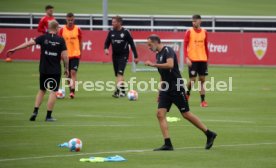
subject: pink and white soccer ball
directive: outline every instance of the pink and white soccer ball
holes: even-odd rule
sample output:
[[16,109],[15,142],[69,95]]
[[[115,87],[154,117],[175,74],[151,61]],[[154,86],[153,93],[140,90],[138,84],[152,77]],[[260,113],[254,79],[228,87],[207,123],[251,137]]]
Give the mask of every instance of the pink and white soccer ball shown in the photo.
[[63,99],[65,96],[65,90],[63,89],[59,89],[56,93],[57,98],[59,99]]
[[127,95],[129,100],[131,101],[135,101],[138,100],[138,95],[137,91],[133,90],[130,90]]
[[69,147],[70,151],[75,152],[79,152],[82,148],[82,141],[81,140],[77,138],[74,138],[70,140],[68,144],[69,144]]

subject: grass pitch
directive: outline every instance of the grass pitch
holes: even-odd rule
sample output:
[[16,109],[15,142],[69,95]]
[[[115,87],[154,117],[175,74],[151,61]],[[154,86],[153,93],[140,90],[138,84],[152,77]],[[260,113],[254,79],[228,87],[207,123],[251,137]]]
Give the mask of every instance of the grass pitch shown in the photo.
[[[177,15],[191,15],[197,13],[204,15],[257,15],[266,16],[264,15],[275,16],[276,14],[276,4],[275,0],[229,0],[192,0],[194,1],[186,0],[119,0],[108,0],[108,12],[112,14],[151,14],[158,15],[156,14]],[[3,12],[44,12],[45,5],[50,4],[54,5],[56,13],[65,13],[69,12],[82,13],[88,13],[93,14],[97,13],[102,14],[102,0],[77,0],[79,1],[71,0],[49,0],[45,1],[41,0],[1,0],[0,11]]]
[[[7,168],[40,168],[57,167],[61,168],[70,167],[102,167],[106,168],[121,167],[136,168],[140,167],[153,168],[181,168],[185,167],[198,168],[231,168],[235,167],[266,168],[274,168],[276,164],[276,137],[275,130],[276,124],[275,84],[276,70],[272,68],[220,67],[209,67],[209,74],[217,80],[227,80],[229,76],[233,77],[233,92],[218,92],[206,93],[210,108],[199,108],[199,93],[193,92],[190,101],[191,111],[198,115],[208,127],[218,133],[218,137],[213,149],[209,151],[204,150],[205,136],[185,120],[169,124],[172,141],[176,150],[172,152],[152,152],[153,148],[158,147],[163,143],[161,134],[155,115],[157,105],[156,100],[157,92],[139,92],[139,100],[135,102],[128,101],[126,98],[120,99],[111,98],[111,92],[86,92],[82,90],[76,93],[76,99],[72,100],[68,98],[57,101],[53,116],[59,120],[53,123],[46,123],[44,119],[46,112],[46,98],[41,108],[36,122],[28,121],[33,109],[34,100],[38,87],[38,62],[17,62],[9,63],[0,62],[1,89],[0,96],[0,130],[1,140],[0,167]],[[81,63],[79,73],[79,80],[114,80],[111,64],[97,64]],[[79,158],[94,156],[107,156],[116,154],[124,156],[128,161],[120,163],[80,163]],[[83,151],[74,154],[66,149],[60,149],[57,145],[75,137],[80,138],[83,142]],[[139,73],[131,73],[129,65],[125,77],[136,76],[138,80],[147,80],[152,77],[159,79],[157,72]],[[181,117],[178,111],[174,106],[168,116]],[[187,77],[186,69],[182,76]]]

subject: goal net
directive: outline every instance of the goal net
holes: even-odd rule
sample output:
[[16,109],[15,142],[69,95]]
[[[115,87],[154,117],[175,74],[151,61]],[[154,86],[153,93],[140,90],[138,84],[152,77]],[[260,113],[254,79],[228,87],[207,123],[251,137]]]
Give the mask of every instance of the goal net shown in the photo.
[[[134,40],[138,54],[139,59],[139,63],[137,64],[134,63],[134,57],[132,52],[132,70],[133,72],[146,71],[157,71],[157,69],[152,67],[146,66],[144,64],[145,61],[149,60],[153,62],[156,62],[156,53],[152,52],[149,48],[147,44],[147,40],[145,39],[139,39]],[[179,39],[165,39],[161,42],[166,46],[172,47],[176,54],[178,59],[179,67],[180,71],[182,71],[184,67],[184,54],[183,49],[184,45],[184,41]]]

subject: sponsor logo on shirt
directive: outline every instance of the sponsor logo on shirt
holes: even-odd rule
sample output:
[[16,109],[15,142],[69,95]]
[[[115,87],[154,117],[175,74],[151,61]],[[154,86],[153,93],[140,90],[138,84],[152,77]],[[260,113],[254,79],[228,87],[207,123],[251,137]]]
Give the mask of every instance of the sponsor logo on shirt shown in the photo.
[[46,50],[45,50],[44,54],[50,56],[56,56],[59,55],[55,52],[50,52]]

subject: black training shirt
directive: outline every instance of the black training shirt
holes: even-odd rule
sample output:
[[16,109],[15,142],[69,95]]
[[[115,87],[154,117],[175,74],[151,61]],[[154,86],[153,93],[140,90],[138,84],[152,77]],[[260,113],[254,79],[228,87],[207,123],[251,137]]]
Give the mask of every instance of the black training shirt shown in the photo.
[[111,43],[112,47],[112,53],[113,57],[117,58],[118,57],[125,57],[125,55],[129,55],[129,45],[130,45],[133,52],[135,58],[138,58],[136,48],[132,37],[130,33],[127,29],[122,28],[122,29],[118,31],[113,29],[109,31],[109,32],[104,45],[104,49],[108,49]]
[[[172,69],[166,69],[158,68],[158,71],[161,76],[161,80],[168,83],[169,85],[169,90],[167,91],[176,91],[177,89],[177,82],[181,84],[183,83],[181,74],[179,70],[177,56],[171,47],[165,46],[164,46],[161,51],[156,54],[156,59],[158,64],[161,64],[166,63],[168,58],[172,58],[174,62],[174,65]],[[182,82],[178,82],[178,78],[180,81]],[[164,85],[162,85],[162,88],[164,88]],[[180,88],[183,89],[183,87]]]
[[42,74],[61,74],[61,67],[60,63],[61,59],[61,52],[65,50],[67,50],[64,39],[55,34],[51,34],[47,33],[45,34],[40,36],[35,39],[36,44],[39,44],[41,48],[40,61],[39,68],[39,72]]

